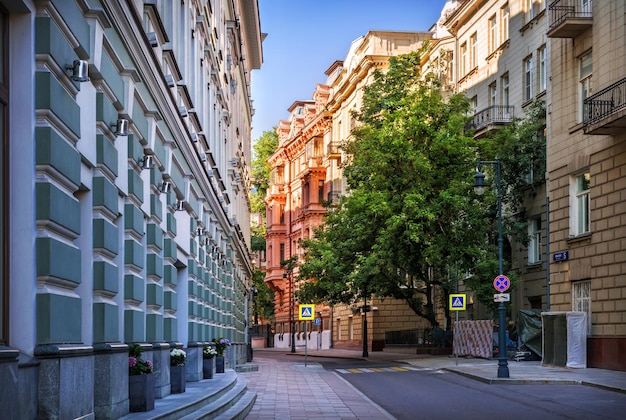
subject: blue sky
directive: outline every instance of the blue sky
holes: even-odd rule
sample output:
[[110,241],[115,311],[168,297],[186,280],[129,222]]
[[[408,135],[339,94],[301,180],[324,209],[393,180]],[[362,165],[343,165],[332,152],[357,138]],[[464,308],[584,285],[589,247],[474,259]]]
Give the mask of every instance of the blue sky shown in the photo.
[[311,99],[316,84],[326,82],[325,70],[336,60],[344,60],[352,41],[372,30],[427,31],[438,19],[446,0],[259,0],[261,32],[269,34],[263,43],[264,62],[261,69],[252,71],[252,96],[254,109],[252,139],[256,140],[261,134],[277,125],[279,120],[288,118],[288,109],[294,101]]

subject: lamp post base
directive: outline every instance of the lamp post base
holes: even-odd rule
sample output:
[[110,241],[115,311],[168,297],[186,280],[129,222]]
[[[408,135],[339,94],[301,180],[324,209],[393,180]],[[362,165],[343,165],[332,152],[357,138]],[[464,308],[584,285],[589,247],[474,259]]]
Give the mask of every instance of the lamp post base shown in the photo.
[[506,320],[505,316],[506,314],[506,310],[504,302],[500,302],[498,309],[499,315],[499,338],[498,363],[498,367],[497,378],[509,378],[509,373],[507,352],[506,337],[506,330],[505,326]]

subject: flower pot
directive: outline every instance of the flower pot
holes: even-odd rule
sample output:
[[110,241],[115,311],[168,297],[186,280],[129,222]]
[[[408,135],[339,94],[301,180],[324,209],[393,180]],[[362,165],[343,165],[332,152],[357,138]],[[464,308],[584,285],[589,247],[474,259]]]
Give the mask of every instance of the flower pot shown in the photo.
[[184,393],[186,389],[186,369],[185,365],[181,365],[177,366],[170,366],[170,376],[171,392],[172,394],[177,393]]
[[214,358],[210,358],[212,359],[203,359],[203,379],[211,379],[213,378],[214,370]]
[[216,368],[215,372],[218,373],[224,373],[224,366],[225,360],[224,356],[217,356],[215,357],[216,361]]
[[150,411],[154,409],[154,392],[155,378],[154,374],[143,374],[141,375],[133,375],[129,376],[129,408],[131,412],[137,412]]

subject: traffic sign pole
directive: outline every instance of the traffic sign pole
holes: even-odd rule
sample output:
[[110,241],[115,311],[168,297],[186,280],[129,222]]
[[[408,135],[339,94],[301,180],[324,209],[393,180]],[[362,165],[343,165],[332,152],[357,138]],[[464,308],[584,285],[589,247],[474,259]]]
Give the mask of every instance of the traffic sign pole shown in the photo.
[[308,336],[307,331],[308,321],[305,321],[305,368],[307,365],[307,350]]

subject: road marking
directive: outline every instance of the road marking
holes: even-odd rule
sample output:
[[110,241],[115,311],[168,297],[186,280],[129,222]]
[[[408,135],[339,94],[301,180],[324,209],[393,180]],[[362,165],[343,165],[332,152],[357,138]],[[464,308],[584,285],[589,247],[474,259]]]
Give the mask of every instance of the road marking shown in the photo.
[[422,371],[433,371],[436,369],[429,368],[406,366],[407,367],[391,366],[393,367],[373,368],[359,368],[339,369],[335,369],[336,372],[343,374],[350,374],[373,373],[396,372]]

